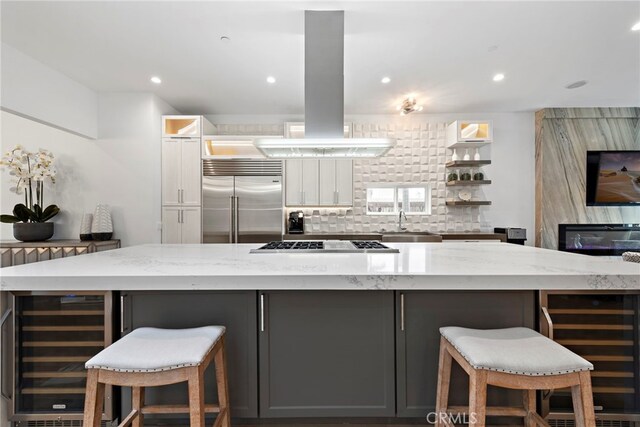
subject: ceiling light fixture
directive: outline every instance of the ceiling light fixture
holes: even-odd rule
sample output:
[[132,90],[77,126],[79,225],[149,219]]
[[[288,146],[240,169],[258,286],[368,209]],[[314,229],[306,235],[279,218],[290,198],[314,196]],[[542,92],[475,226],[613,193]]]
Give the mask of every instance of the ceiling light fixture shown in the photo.
[[268,76],[266,79],[267,83],[271,84],[275,84],[276,82],[276,81],[275,77],[271,76]]
[[150,79],[151,82],[155,84],[161,84],[162,82],[161,78],[157,76],[152,76]]
[[504,80],[505,76],[505,75],[501,73],[497,73],[499,74],[494,75],[493,80],[494,82],[498,82]]
[[220,39],[221,42],[226,43],[230,42],[231,39],[227,36],[221,36]]
[[417,100],[413,97],[407,97],[402,103],[402,104],[397,106],[397,110],[400,111],[400,115],[406,115],[415,112],[419,112],[423,110],[423,105],[417,105]]
[[567,86],[564,87],[567,89],[574,89],[579,88],[585,86],[588,82],[584,80],[580,80],[567,85]]
[[388,77],[386,76],[381,79],[381,83],[386,84],[387,84],[392,80]]
[[634,31],[640,31],[640,22],[636,23],[636,24],[632,26],[631,30]]

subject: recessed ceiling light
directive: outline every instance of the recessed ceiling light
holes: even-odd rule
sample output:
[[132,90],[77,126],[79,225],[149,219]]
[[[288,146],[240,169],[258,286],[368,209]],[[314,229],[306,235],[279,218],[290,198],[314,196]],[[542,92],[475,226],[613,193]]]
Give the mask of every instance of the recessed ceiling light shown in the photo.
[[634,31],[640,31],[640,22],[636,23],[636,24],[632,26],[631,30]]
[[493,81],[498,82],[504,80],[505,76],[504,74],[500,73],[499,73],[495,75],[494,74]]
[[271,76],[268,76],[266,79],[267,83],[272,84],[276,83],[276,81],[275,77]]
[[388,84],[391,80],[390,78],[385,76],[381,79],[381,83],[386,84]]
[[498,50],[499,46],[497,45],[491,45],[493,46],[489,46],[487,50],[489,51],[487,52],[496,52],[494,51]]
[[221,42],[226,43],[230,42],[232,40],[227,36],[221,36],[220,39]]
[[150,79],[151,82],[155,84],[161,84],[162,82],[161,78],[157,76],[152,76]]
[[588,82],[584,80],[580,80],[567,85],[567,86],[564,87],[567,89],[574,89],[582,87],[586,85],[587,83]]

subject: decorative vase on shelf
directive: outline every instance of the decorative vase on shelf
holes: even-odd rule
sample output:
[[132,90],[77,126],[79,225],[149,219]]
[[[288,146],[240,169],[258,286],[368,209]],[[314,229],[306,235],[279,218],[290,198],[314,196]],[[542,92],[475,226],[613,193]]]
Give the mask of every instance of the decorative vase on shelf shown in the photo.
[[86,241],[93,240],[91,229],[93,220],[93,214],[89,213],[85,213],[82,218],[79,236],[81,241]]
[[98,204],[96,207],[93,218],[91,229],[91,235],[94,240],[111,240],[113,233],[113,228],[111,214],[109,205],[103,204]]
[[465,161],[469,161],[471,158],[469,152],[468,148],[467,150],[466,148],[465,153],[463,159]]
[[454,161],[455,161],[459,160],[459,157],[455,148],[454,150],[453,148],[453,152],[451,160]]
[[482,160],[481,159],[478,148],[476,148],[475,151],[474,158],[472,158],[476,161]]

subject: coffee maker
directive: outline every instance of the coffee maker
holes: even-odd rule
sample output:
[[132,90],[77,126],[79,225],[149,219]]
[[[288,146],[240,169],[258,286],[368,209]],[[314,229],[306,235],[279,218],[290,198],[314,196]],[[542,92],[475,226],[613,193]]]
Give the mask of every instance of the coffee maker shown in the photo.
[[304,215],[302,211],[294,211],[289,213],[288,226],[288,234],[304,234]]

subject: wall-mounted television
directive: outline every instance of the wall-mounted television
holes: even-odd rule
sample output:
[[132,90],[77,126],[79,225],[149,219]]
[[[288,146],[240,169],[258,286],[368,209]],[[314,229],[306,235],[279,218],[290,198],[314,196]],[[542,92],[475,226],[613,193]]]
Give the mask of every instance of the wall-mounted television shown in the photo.
[[628,151],[588,151],[586,166],[586,200],[587,206],[609,206],[640,205],[640,151],[626,150]]

